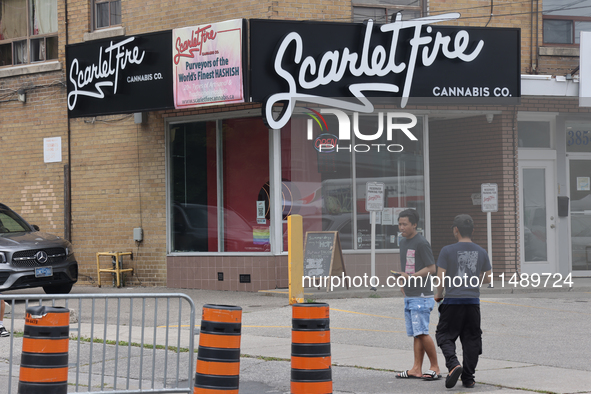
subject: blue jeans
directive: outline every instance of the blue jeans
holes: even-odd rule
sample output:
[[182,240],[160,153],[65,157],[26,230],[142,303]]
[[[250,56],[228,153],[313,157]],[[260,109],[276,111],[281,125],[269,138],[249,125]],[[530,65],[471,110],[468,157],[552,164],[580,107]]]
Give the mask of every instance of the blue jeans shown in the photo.
[[433,298],[413,297],[408,297],[404,299],[405,305],[405,317],[407,336],[414,337],[421,335],[429,335],[429,321],[431,312],[434,308],[435,302]]

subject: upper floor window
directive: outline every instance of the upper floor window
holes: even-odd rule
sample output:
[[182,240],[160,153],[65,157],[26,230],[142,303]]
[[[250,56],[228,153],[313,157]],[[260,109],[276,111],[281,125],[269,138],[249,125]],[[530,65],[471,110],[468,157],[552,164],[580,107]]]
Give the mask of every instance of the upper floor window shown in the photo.
[[422,17],[424,0],[352,0],[353,10],[353,22],[362,22],[368,19],[371,19],[380,24],[392,22],[399,11],[402,14],[403,20],[408,20]]
[[581,31],[591,31],[591,0],[543,0],[543,40],[545,44],[578,45]]
[[121,0],[94,0],[95,29],[105,28],[121,24]]
[[58,58],[58,36],[57,0],[0,0],[0,66],[18,65]]

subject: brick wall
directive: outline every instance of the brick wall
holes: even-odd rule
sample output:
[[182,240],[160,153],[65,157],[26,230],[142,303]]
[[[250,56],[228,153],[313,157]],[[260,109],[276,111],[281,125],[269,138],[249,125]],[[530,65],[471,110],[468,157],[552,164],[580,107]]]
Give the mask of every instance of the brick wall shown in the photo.
[[[0,79],[0,158],[2,165],[2,171],[0,185],[0,201],[19,213],[28,221],[39,226],[41,230],[62,235],[64,231],[63,217],[64,165],[68,162],[65,155],[61,163],[44,163],[44,138],[61,137],[63,152],[67,152],[67,125],[65,105],[66,88],[61,84],[62,74],[57,72],[24,76],[19,78]],[[25,88],[26,96],[26,103],[18,102],[16,90]]]
[[[135,261],[127,263],[134,267],[142,284],[163,285],[166,279],[165,251],[166,241],[165,145],[162,119],[158,114],[149,113],[149,123],[140,125],[134,123],[133,115],[122,115],[75,119],[71,120],[72,142],[72,241],[76,247],[76,254],[80,264],[81,281],[94,281],[96,277],[96,252],[133,251]],[[133,230],[136,226],[144,229],[144,241],[137,246],[133,239]],[[105,258],[104,262],[109,264],[109,260]]]
[[481,205],[473,205],[471,197],[472,193],[480,193],[481,183],[497,183],[499,194],[499,212],[492,213],[493,271],[498,272],[514,272],[519,259],[517,246],[518,238],[518,226],[516,212],[517,197],[515,185],[518,177],[514,156],[516,144],[513,130],[515,117],[513,110],[505,110],[502,114],[496,115],[489,125],[484,115],[456,120],[435,121],[430,123],[430,146],[432,245],[436,257],[444,245],[455,242],[450,227],[454,216],[461,213],[471,214],[475,222],[475,231],[473,241],[487,249],[487,230],[486,213],[481,212]]
[[[535,33],[532,29],[531,6],[531,2],[524,2],[508,0],[497,0],[493,2],[492,17],[491,16],[491,2],[487,1],[463,0],[459,0],[451,2],[447,0],[428,0],[429,14],[434,15],[451,12],[458,12],[462,15],[459,20],[451,22],[442,22],[441,25],[454,25],[465,26],[521,28],[521,67],[522,73],[528,73],[531,68],[531,58],[530,45],[533,33],[535,46]],[[540,34],[539,39],[541,43],[541,14],[540,16],[539,22]],[[535,30],[535,18],[533,24]]]
[[[254,0],[238,1],[222,0],[205,2],[188,0],[168,1],[155,1],[127,0],[122,3],[122,24],[125,28],[128,35],[145,33],[240,18],[283,19],[300,20],[351,21],[351,2],[344,0],[304,0],[258,1]],[[90,8],[91,1],[74,0],[68,2],[69,44],[83,42],[83,34],[91,31]],[[145,12],[148,7],[150,12]]]

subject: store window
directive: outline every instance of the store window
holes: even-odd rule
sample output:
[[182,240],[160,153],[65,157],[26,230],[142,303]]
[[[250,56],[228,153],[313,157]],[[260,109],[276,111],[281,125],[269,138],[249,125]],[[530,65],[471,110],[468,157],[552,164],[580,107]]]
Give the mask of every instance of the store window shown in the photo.
[[353,22],[358,23],[371,19],[378,23],[388,23],[394,20],[397,13],[400,12],[403,20],[409,20],[421,17],[423,13],[423,0],[353,0]]
[[[302,216],[304,231],[338,231],[343,250],[367,250],[371,248],[370,215],[365,209],[365,194],[367,182],[383,182],[385,186],[385,210],[377,214],[376,229],[376,249],[398,249],[400,239],[397,226],[399,211],[408,208],[418,209],[421,219],[417,229],[424,235],[425,198],[424,185],[423,119],[418,116],[416,126],[409,130],[417,140],[413,141],[402,131],[395,129],[389,139],[386,131],[387,113],[359,115],[356,122],[354,114],[349,113],[352,136],[357,123],[361,135],[372,140],[355,137],[350,140],[338,140],[339,124],[335,115],[315,113],[312,109],[305,109],[292,116],[290,123],[282,129],[281,142],[282,176],[288,187],[293,200],[291,211]],[[408,119],[393,118],[393,122],[408,123]],[[288,247],[284,240],[284,251]]]
[[521,148],[551,148],[551,135],[550,122],[544,121],[518,121],[518,146]]
[[218,121],[195,122],[171,125],[169,133],[169,180],[171,231],[170,252],[270,252],[270,242],[269,199],[266,193],[269,189],[269,132],[260,118],[243,118]]
[[591,0],[543,0],[543,40],[545,44],[578,45],[581,31],[591,31]]
[[57,0],[0,0],[0,66],[20,65],[54,59],[58,58],[58,36]]
[[108,0],[94,0],[95,28],[98,29],[105,28],[121,24],[121,0],[110,1]]
[[524,223],[524,261],[528,262],[537,261],[547,261],[548,256],[546,206],[546,195],[545,190],[546,174],[544,169],[537,168],[523,169],[523,206],[522,204]]
[[567,122],[566,127],[566,151],[570,153],[578,152],[583,153],[591,153],[591,123],[583,123]]

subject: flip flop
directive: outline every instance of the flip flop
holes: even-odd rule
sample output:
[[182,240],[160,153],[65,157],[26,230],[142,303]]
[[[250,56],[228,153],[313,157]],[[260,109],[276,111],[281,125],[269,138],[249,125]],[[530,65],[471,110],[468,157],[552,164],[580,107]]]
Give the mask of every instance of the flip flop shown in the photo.
[[459,377],[460,377],[463,371],[463,370],[462,366],[458,365],[453,369],[452,369],[446,378],[445,387],[447,388],[451,388],[455,386]]
[[408,370],[396,375],[396,378],[401,379],[422,379],[422,377],[411,375],[408,374]]
[[441,375],[436,373],[435,371],[429,370],[427,372],[423,373],[422,379],[427,381],[438,380],[442,377]]

